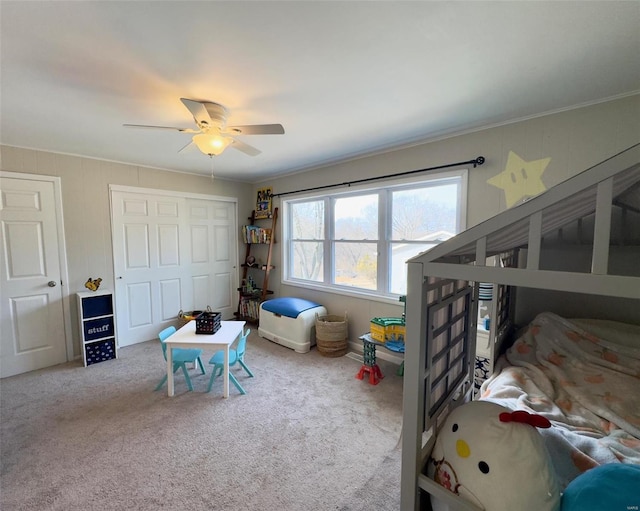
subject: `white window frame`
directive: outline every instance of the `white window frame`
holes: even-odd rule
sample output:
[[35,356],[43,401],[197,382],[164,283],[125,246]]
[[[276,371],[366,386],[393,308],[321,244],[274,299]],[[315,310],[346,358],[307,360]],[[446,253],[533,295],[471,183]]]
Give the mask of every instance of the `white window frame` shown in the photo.
[[[332,199],[343,198],[371,193],[377,193],[382,190],[405,189],[412,186],[418,188],[431,184],[457,179],[461,180],[458,195],[458,233],[466,229],[468,185],[468,168],[429,174],[423,176],[370,183],[366,185],[351,186],[346,190],[309,191],[282,199],[281,206],[282,232],[281,255],[282,266],[281,283],[285,285],[362,298],[396,304],[400,295],[388,292],[332,284],[333,271],[332,246],[334,241]],[[292,231],[291,220],[291,206],[298,202],[305,202],[313,200],[325,201],[323,256],[324,263],[323,282],[318,282],[290,277],[290,266]],[[384,232],[385,239],[378,239],[378,248],[387,248],[392,244],[391,235],[391,216],[386,214],[389,209],[384,198],[379,207],[379,232]],[[379,250],[378,263],[378,286],[387,286],[389,278],[388,250]],[[420,243],[415,240],[408,243]]]

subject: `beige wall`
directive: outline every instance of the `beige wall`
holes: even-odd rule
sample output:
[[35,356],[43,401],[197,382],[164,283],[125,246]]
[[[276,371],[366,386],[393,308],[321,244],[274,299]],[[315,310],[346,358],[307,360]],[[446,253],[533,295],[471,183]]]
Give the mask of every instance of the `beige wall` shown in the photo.
[[[551,161],[542,178],[547,188],[640,141],[640,94],[617,100],[457,136],[309,171],[297,173],[251,185],[204,177],[71,156],[0,146],[0,166],[1,170],[61,176],[70,283],[70,292],[80,291],[88,277],[103,277],[105,287],[114,288],[108,185],[114,184],[234,197],[238,197],[238,221],[241,226],[254,207],[257,187],[272,186],[275,193],[419,169],[484,156],[487,163],[469,172],[469,194],[467,226],[472,226],[506,209],[502,191],[486,183],[488,179],[503,171],[510,150],[527,161],[550,157]],[[280,284],[281,245],[277,245],[274,254],[275,271],[271,275],[270,288],[276,292],[275,296],[290,295],[315,300],[325,305],[331,314],[349,313],[351,340],[367,331],[371,317],[400,315],[401,305],[325,293]],[[75,310],[72,310],[75,350],[79,354]],[[245,249],[240,245],[238,253],[244,259]]]
[[[252,209],[253,197],[251,185],[206,177],[84,158],[4,146],[0,146],[0,170],[54,176],[61,177],[64,223],[69,276],[68,291],[71,296],[71,319],[75,355],[80,354],[74,293],[85,290],[84,284],[88,277],[103,278],[102,288],[114,289],[114,284],[109,195],[109,184],[238,198],[238,223],[243,223],[246,211]],[[239,247],[239,254],[244,254],[244,245]]]
[[[640,142],[640,94],[617,100],[460,135],[375,156],[358,159],[255,184],[254,191],[260,186],[273,186],[273,193],[278,193],[375,176],[380,176],[473,159],[479,156],[485,156],[486,164],[469,171],[469,195],[467,215],[468,228],[506,209],[503,191],[485,182],[504,170],[509,152],[512,151],[526,161],[550,157],[550,162],[542,177],[545,186],[549,188],[618,152]],[[352,340],[367,331],[371,317],[400,315],[402,306],[375,301],[358,299],[280,284],[281,253],[276,250],[274,263],[278,269],[274,273],[270,287],[279,295],[291,295],[314,300],[326,306],[330,314],[340,314],[347,310],[350,318],[350,335]],[[280,202],[277,198],[273,206],[279,206]]]

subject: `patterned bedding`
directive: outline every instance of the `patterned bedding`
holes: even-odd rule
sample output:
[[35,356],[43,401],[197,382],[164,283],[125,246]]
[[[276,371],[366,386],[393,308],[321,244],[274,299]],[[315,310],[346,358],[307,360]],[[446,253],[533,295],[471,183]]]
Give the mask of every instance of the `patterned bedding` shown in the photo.
[[611,463],[625,463],[640,464],[640,327],[603,320],[568,320],[547,312],[539,315],[506,353],[497,362],[495,372],[481,387],[481,399],[490,400],[512,409],[522,409],[543,415],[552,422],[553,428],[539,431],[544,437],[562,488],[584,471],[600,464]]

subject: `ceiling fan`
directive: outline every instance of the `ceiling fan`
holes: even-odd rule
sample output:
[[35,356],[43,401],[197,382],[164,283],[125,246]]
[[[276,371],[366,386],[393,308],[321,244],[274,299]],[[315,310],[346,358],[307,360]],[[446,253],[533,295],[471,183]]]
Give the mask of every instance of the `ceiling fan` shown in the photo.
[[200,151],[209,156],[218,156],[229,146],[234,148],[250,156],[257,156],[261,151],[235,138],[238,135],[255,135],[284,134],[284,127],[280,124],[242,125],[232,126],[226,126],[228,111],[224,106],[213,102],[192,100],[181,97],[181,101],[191,113],[196,123],[198,129],[160,126],[129,124],[124,124],[125,127],[173,130],[193,134],[192,142],[183,147],[179,152],[192,144],[196,145]]

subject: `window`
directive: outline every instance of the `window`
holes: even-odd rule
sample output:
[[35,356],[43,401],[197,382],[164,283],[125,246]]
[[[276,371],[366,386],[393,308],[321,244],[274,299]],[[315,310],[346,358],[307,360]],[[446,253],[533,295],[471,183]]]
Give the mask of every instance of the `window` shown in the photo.
[[283,200],[283,274],[285,283],[345,293],[373,295],[395,299],[406,292],[406,260],[453,236],[463,229],[466,199],[466,171],[455,171],[416,181],[390,184],[381,187],[352,190],[325,195]]

